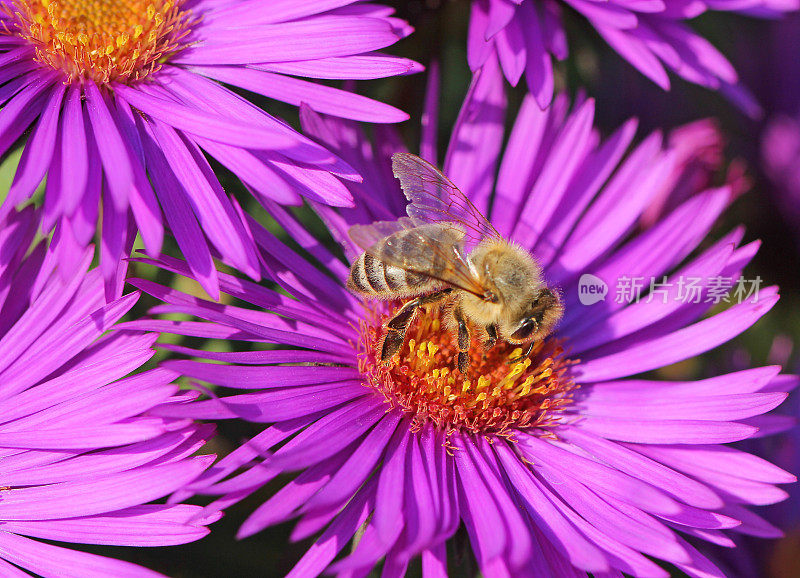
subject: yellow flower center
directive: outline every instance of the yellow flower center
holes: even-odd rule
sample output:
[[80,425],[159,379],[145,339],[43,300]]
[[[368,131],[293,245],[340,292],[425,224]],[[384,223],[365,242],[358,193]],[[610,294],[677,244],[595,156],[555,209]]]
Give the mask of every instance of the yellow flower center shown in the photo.
[[68,81],[91,79],[100,84],[116,81],[128,83],[142,79],[158,70],[166,57],[183,48],[181,42],[189,32],[192,21],[190,11],[180,9],[185,0],[16,0],[4,6],[11,19],[5,30],[0,29],[0,33],[22,36],[36,47],[36,61],[66,74]]
[[512,437],[516,429],[545,428],[556,424],[564,407],[572,402],[572,390],[576,387],[568,369],[574,362],[566,358],[560,342],[552,337],[536,344],[528,357],[517,360],[522,352],[520,348],[501,341],[488,351],[474,342],[470,350],[470,374],[465,377],[456,368],[457,350],[450,333],[442,329],[439,306],[434,306],[420,311],[409,328],[404,345],[389,363],[380,363],[380,353],[384,331],[382,326],[392,315],[369,311],[361,326],[359,366],[369,385],[381,393],[389,404],[411,415],[414,429],[430,422],[447,431],[466,431],[474,433],[489,433]]

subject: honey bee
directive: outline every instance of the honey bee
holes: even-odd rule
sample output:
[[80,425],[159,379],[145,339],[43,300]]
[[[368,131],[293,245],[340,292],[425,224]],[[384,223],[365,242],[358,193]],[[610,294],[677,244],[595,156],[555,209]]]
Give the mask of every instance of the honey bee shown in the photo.
[[470,322],[480,334],[487,349],[493,347],[498,339],[514,344],[528,344],[527,350],[519,359],[529,356],[535,342],[544,338],[551,332],[562,317],[563,305],[559,292],[549,288],[544,281],[541,267],[528,251],[504,239],[464,194],[434,166],[413,154],[397,153],[392,156],[392,170],[410,203],[406,210],[408,217],[352,227],[348,234],[364,251],[351,265],[347,285],[350,290],[368,299],[411,298],[384,325],[385,332],[380,359],[386,363],[403,345],[407,328],[420,307],[438,302],[442,308],[444,327],[454,336],[458,351],[458,368],[463,376],[468,374],[468,351],[471,343]]

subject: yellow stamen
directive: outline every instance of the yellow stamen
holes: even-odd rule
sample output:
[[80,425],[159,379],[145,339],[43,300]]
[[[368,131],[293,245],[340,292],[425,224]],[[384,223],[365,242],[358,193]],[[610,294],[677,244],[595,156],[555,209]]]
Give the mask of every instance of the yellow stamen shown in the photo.
[[420,311],[409,328],[407,343],[388,365],[378,359],[383,335],[382,324],[389,318],[389,312],[371,314],[362,324],[360,368],[367,377],[370,385],[383,394],[387,402],[412,415],[412,422],[417,428],[429,421],[446,430],[458,429],[511,436],[516,429],[550,426],[558,422],[560,411],[570,403],[574,383],[569,376],[569,367],[572,362],[565,358],[559,342],[553,338],[535,345],[530,357],[522,358],[523,349],[501,342],[488,352],[476,345],[470,351],[470,376],[464,376],[456,368],[457,351],[450,334],[442,328],[438,307]]

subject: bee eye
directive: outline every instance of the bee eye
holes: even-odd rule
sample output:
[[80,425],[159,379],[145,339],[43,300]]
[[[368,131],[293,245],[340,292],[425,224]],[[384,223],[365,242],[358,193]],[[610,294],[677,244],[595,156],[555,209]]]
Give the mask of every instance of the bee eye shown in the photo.
[[538,327],[538,323],[532,318],[526,318],[521,324],[518,329],[513,332],[511,336],[513,339],[522,340],[527,339],[532,333],[536,331]]

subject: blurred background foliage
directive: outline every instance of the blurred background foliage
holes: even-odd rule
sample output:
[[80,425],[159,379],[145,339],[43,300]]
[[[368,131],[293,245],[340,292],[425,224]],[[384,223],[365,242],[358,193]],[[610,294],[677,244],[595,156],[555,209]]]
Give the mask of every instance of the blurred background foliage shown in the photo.
[[[567,21],[571,58],[557,65],[557,86],[573,95],[582,90],[597,100],[596,126],[606,135],[632,116],[640,118],[639,139],[653,130],[667,131],[688,122],[713,116],[726,137],[725,160],[744,159],[752,186],[734,203],[714,229],[712,240],[741,223],[747,227],[744,242],[761,239],[764,244],[744,277],[761,276],[764,285],[780,284],[782,299],[772,311],[745,334],[710,353],[655,372],[656,378],[691,379],[755,364],[773,363],[776,353],[773,343],[777,335],[786,370],[796,369],[797,354],[785,356],[800,339],[800,271],[798,267],[800,224],[789,222],[776,206],[775,191],[759,168],[759,139],[766,119],[777,112],[796,114],[800,98],[795,86],[800,83],[800,66],[794,62],[800,46],[800,17],[777,21],[761,21],[733,15],[711,13],[694,20],[692,25],[728,56],[766,111],[762,119],[748,118],[720,95],[672,77],[673,88],[668,94],[647,80],[609,49],[588,24],[573,14]],[[236,530],[249,513],[286,480],[279,479],[228,511],[206,539],[184,546],[155,549],[87,546],[86,550],[133,561],[173,577],[198,578],[225,576],[283,576],[303,554],[311,540],[292,545],[288,539],[292,523],[275,526],[243,541],[235,541]],[[441,158],[471,77],[466,61],[466,37],[469,9],[467,0],[385,1],[416,28],[416,32],[390,49],[392,53],[412,58],[426,65],[437,60],[441,71],[439,145]],[[356,90],[409,111],[412,119],[399,127],[409,148],[416,151],[426,74],[357,83]],[[800,576],[796,561],[800,534],[793,534],[762,556],[764,575],[785,578]],[[246,209],[284,241],[292,243],[231,174],[211,160],[227,191],[236,196]],[[255,426],[239,421],[219,423],[218,435],[205,451],[223,455],[259,429]],[[197,284],[140,263],[132,263],[129,273],[205,297]],[[245,95],[265,109],[299,127],[296,108],[249,93]],[[462,542],[450,545],[452,575],[470,575],[474,573]],[[0,195],[6,195],[22,149],[16,148],[0,162]],[[226,342],[166,337],[161,340],[218,350],[230,349]],[[305,207],[291,209],[321,238],[328,238],[320,221]],[[524,92],[524,79],[517,88],[510,88],[508,121],[512,120]],[[144,315],[156,302],[144,295],[130,315]],[[180,255],[174,242],[167,236],[164,249],[166,254]],[[167,355],[161,350],[150,365]],[[418,562],[410,575],[420,575]]]

